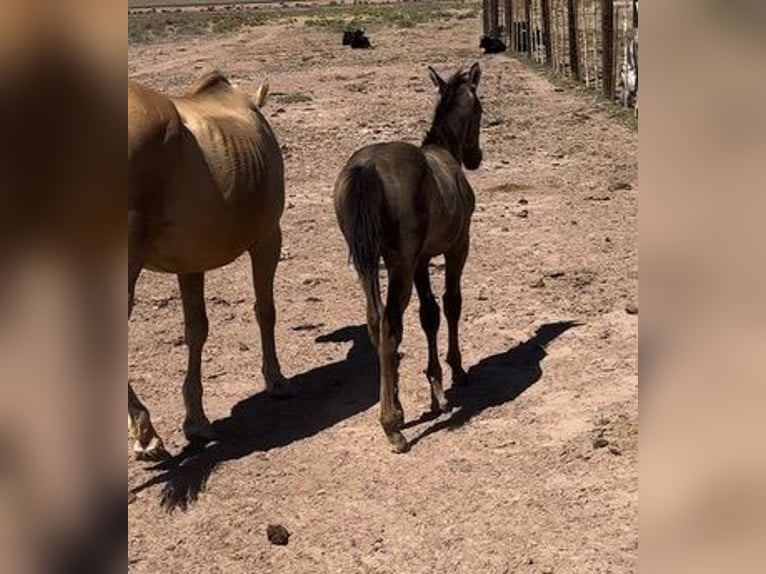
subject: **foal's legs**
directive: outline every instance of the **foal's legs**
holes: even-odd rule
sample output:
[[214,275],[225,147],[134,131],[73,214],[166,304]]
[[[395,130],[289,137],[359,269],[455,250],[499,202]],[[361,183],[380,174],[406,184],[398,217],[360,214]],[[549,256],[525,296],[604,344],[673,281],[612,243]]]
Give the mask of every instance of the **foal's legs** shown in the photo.
[[403,453],[409,449],[408,443],[400,430],[404,423],[404,415],[398,395],[398,385],[399,379],[398,366],[399,360],[398,351],[403,335],[403,315],[411,297],[413,280],[413,271],[406,266],[389,267],[389,284],[387,301],[382,320],[378,352],[380,364],[381,386],[380,398],[381,404],[380,418],[383,429],[392,445],[394,452]]
[[440,310],[431,288],[428,265],[428,260],[423,259],[415,271],[415,283],[420,301],[420,318],[422,327],[426,335],[428,343],[428,366],[426,372],[427,377],[431,386],[431,412],[449,412],[450,408],[443,389],[442,383],[443,377],[438,355],[437,338],[440,321]]
[[188,350],[188,362],[187,371],[182,390],[186,412],[183,428],[185,436],[190,443],[207,443],[215,438],[211,425],[204,412],[202,401],[203,392],[201,377],[201,369],[202,351],[208,335],[208,320],[206,314],[204,295],[204,273],[199,273],[178,275],[183,307],[185,330],[185,339]]
[[[128,408],[128,428],[129,436],[133,442],[133,451],[137,458],[154,459],[165,457],[166,453],[163,443],[157,434],[151,422],[149,411],[141,402],[129,383]],[[128,221],[129,250],[128,273],[129,308],[129,320],[132,314],[134,303],[135,286],[141,271],[143,263],[144,239],[140,216],[134,212],[129,212]]]
[[281,231],[279,227],[271,236],[262,239],[250,249],[254,287],[256,299],[255,312],[261,334],[263,364],[262,369],[267,391],[271,396],[277,396],[286,393],[286,385],[277,356],[275,338],[276,312],[274,302],[274,278],[279,260],[282,240]]
[[461,276],[467,259],[469,246],[467,239],[466,241],[445,255],[446,269],[446,287],[443,301],[448,322],[449,341],[447,361],[451,368],[453,376],[453,383],[459,385],[467,383],[467,376],[462,365],[462,357],[459,345],[459,323],[462,311]]

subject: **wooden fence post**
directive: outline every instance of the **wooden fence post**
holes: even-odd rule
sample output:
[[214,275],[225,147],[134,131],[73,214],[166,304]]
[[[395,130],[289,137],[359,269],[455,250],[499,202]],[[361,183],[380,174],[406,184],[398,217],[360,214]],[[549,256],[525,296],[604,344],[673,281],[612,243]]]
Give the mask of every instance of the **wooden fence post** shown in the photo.
[[613,31],[614,11],[613,0],[601,0],[602,16],[601,22],[602,34],[602,63],[603,93],[609,100],[613,100],[615,92],[614,65],[614,29]]
[[511,51],[515,51],[514,48],[515,31],[514,30],[513,7],[513,0],[506,0],[506,7],[505,20],[506,32],[508,36],[508,46]]
[[488,35],[494,38],[497,37],[499,21],[499,9],[498,0],[489,0],[489,8],[490,12],[489,21],[489,33]]
[[532,48],[531,36],[532,32],[531,27],[532,24],[531,19],[531,4],[532,0],[525,0],[525,13],[527,33],[526,43],[527,53],[528,57],[532,58],[533,53]]
[[545,60],[547,65],[551,65],[552,61],[551,30],[550,0],[542,0],[542,14],[543,38],[545,49]]
[[575,80],[580,81],[581,78],[580,73],[579,56],[577,26],[577,9],[575,0],[568,0],[567,8],[568,28],[570,70]]
[[638,28],[638,9],[637,0],[633,0],[632,3],[633,26],[634,29]]

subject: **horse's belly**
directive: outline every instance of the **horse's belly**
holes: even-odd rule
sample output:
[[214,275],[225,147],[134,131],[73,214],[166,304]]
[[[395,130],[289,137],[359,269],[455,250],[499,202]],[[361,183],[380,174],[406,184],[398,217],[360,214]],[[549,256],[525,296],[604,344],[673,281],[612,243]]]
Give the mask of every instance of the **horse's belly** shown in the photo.
[[192,214],[179,214],[175,217],[168,217],[151,240],[145,267],[152,270],[174,273],[191,273],[205,271],[221,267],[233,261],[254,244],[263,226],[263,221],[254,210],[210,207],[208,211],[197,211]]
[[231,263],[253,244],[253,238],[245,234],[232,234],[221,229],[218,233],[204,229],[191,230],[184,228],[175,229],[170,228],[162,232],[152,243],[145,267],[150,270],[171,273],[191,273],[202,272],[218,268]]

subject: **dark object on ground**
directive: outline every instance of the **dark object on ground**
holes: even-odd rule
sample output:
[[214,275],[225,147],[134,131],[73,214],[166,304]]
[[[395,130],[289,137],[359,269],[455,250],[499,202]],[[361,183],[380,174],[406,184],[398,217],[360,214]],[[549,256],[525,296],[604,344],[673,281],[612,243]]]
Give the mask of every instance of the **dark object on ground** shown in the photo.
[[480,42],[480,48],[483,49],[485,54],[491,54],[505,52],[507,48],[506,44],[500,39],[487,36],[482,36]]
[[358,29],[353,30],[346,30],[343,34],[343,45],[350,45],[352,49],[369,49],[371,46],[369,38],[365,35],[364,30]]
[[277,524],[270,524],[267,528],[267,536],[272,545],[286,546],[288,543],[290,535],[289,531],[284,526]]

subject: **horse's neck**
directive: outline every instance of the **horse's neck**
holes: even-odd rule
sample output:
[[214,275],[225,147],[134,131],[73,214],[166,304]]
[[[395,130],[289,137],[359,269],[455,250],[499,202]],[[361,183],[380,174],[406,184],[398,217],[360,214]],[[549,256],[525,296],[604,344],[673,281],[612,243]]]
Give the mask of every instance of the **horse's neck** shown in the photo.
[[433,145],[441,147],[448,151],[454,157],[458,164],[462,164],[462,156],[461,151],[462,143],[459,139],[446,124],[437,126],[433,125],[427,134],[423,142],[422,146]]

